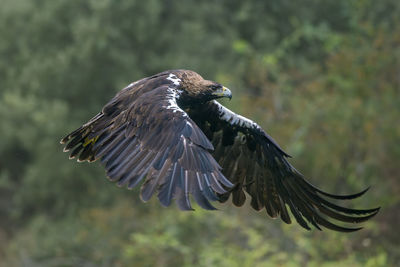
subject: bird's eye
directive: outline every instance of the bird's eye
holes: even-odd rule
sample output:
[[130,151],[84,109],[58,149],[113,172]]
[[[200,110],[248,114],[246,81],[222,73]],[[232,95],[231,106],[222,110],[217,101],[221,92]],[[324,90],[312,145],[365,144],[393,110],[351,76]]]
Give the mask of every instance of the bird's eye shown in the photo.
[[211,85],[211,89],[213,90],[217,90],[221,88],[223,86],[219,85]]

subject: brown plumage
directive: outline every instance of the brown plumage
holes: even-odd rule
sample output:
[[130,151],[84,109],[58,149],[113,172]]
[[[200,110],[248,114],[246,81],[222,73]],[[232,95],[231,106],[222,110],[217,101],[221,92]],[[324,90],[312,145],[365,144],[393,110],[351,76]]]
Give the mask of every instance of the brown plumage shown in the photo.
[[357,198],[368,190],[352,195],[335,195],[324,192],[307,182],[304,178],[287,160],[288,155],[279,146],[261,127],[252,121],[234,113],[217,102],[216,98],[231,97],[231,91],[216,82],[205,80],[196,72],[185,70],[170,70],[134,82],[119,92],[96,116],[61,140],[65,146],[64,151],[71,151],[70,158],[78,157],[78,161],[94,161],[99,159],[105,167],[109,179],[121,186],[132,188],[141,183],[141,200],[148,201],[155,192],[161,203],[167,207],[174,198],[181,210],[191,210],[190,194],[203,209],[214,209],[210,201],[225,202],[232,194],[232,201],[237,206],[242,206],[246,199],[245,191],[251,196],[251,207],[257,210],[265,209],[272,218],[280,216],[285,223],[292,223],[288,208],[296,220],[303,228],[310,229],[309,223],[321,230],[320,226],[339,231],[349,232],[361,229],[341,226],[328,220],[329,218],[340,222],[351,223],[359,223],[367,220],[376,214],[380,208],[362,210],[346,208],[332,203],[328,199],[347,200]]

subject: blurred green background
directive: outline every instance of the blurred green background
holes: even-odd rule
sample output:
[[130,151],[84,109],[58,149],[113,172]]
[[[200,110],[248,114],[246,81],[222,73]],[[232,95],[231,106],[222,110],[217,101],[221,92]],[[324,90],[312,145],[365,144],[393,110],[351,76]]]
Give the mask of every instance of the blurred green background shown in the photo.
[[[400,182],[399,177],[400,139],[400,0],[359,0],[245,1],[241,0],[205,1],[119,0],[0,0],[0,266],[322,266],[394,266],[400,262]],[[219,211],[180,212],[175,205],[168,208],[161,207],[156,198],[145,204],[140,202],[137,190],[130,191],[118,187],[106,180],[103,168],[98,163],[80,164],[69,160],[58,143],[61,137],[78,127],[99,111],[114,94],[132,81],[164,70],[176,68],[192,69],[209,79],[217,80],[233,90],[233,101],[223,103],[235,111],[255,120],[293,156],[291,162],[317,186],[334,193],[354,193],[372,184],[372,188],[363,198],[348,205],[361,208],[384,207],[360,232],[347,234],[316,230],[308,232],[297,225],[286,225],[279,220],[270,220],[265,211],[257,212],[246,206],[239,209],[230,205],[218,205]]]

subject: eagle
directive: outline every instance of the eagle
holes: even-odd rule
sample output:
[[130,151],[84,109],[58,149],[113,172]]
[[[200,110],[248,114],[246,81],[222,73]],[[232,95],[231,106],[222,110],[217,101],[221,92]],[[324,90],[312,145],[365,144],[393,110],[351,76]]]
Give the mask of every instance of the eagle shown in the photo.
[[219,83],[205,79],[194,71],[186,70],[169,70],[131,83],[114,96],[97,115],[61,140],[65,152],[70,151],[69,159],[76,158],[80,162],[86,161],[91,162],[99,160],[105,168],[108,178],[119,186],[126,186],[131,189],[141,184],[140,197],[146,203],[155,193],[163,206],[169,206],[174,198],[180,210],[193,210],[191,203],[194,199],[200,207],[209,210],[216,209],[211,203],[216,201],[225,202],[231,197],[234,206],[242,206],[249,195],[251,199],[251,207],[258,211],[265,209],[267,214],[273,218],[280,217],[285,223],[290,224],[293,217],[304,229],[311,230],[311,225],[320,231],[322,227],[336,231],[349,232],[363,229],[357,225],[353,227],[340,224],[347,223],[359,224],[378,214],[379,208],[367,209],[352,209],[336,204],[331,200],[348,200],[357,198],[364,194],[369,188],[355,194],[343,195],[330,194],[309,183],[288,161],[289,155],[255,122],[235,113],[216,101],[221,98],[232,98],[231,91]]

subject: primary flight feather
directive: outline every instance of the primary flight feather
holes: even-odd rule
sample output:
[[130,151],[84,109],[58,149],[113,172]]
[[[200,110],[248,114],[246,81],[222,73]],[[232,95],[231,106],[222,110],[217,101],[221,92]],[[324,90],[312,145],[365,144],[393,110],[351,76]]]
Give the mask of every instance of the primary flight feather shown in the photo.
[[303,227],[309,230],[309,223],[318,229],[322,226],[333,230],[347,232],[362,229],[341,226],[327,219],[348,223],[361,223],[375,215],[379,209],[349,209],[333,203],[327,199],[347,200],[356,198],[364,194],[367,190],[351,195],[336,195],[327,193],[310,184],[287,160],[288,155],[279,146],[258,124],[227,109],[215,100],[224,97],[232,98],[230,90],[218,83],[204,79],[197,73],[187,70],[170,70],[133,82],[118,93],[96,116],[61,140],[65,146],[64,151],[70,151],[70,158],[91,162],[99,159],[106,169],[108,178],[121,186],[134,187],[141,183],[141,199],[146,202],[156,193],[162,205],[169,206],[174,198],[181,210],[191,210],[190,194],[203,209],[215,209],[210,202],[215,201],[225,202],[231,194],[235,206],[242,206],[246,200],[245,190],[251,197],[251,206],[257,210],[265,209],[272,218],[280,216],[285,223],[291,223],[288,208],[297,222]]

